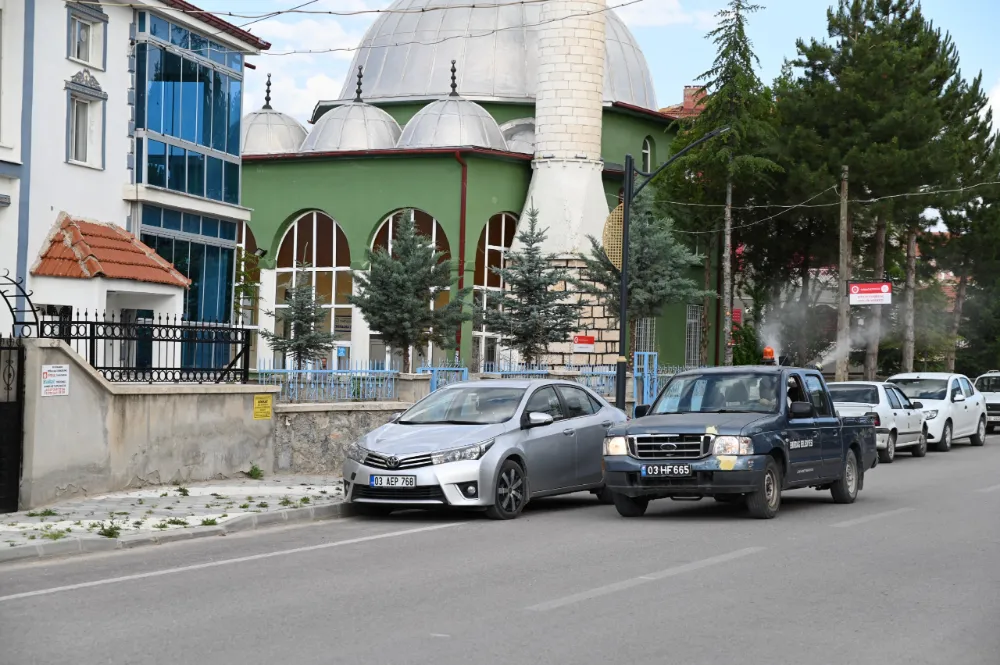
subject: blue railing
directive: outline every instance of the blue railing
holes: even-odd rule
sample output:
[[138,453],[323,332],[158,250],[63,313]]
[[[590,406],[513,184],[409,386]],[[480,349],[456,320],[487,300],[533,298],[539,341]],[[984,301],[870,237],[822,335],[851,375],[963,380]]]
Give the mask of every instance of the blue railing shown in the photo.
[[396,379],[399,373],[394,370],[363,368],[330,370],[314,369],[275,369],[260,367],[257,371],[257,380],[259,384],[280,386],[279,401],[298,402],[377,401],[391,401],[396,399]]
[[575,380],[601,395],[607,397],[616,395],[616,366],[612,365],[590,365],[588,366],[566,366],[568,371],[578,372],[579,376]]
[[451,366],[425,366],[417,369],[418,374],[431,374],[430,391],[433,392],[450,384],[469,380],[469,371],[467,367]]
[[483,373],[498,374],[503,378],[508,379],[535,379],[543,377],[548,374],[549,370],[548,366],[543,364],[509,363],[493,363],[489,362],[483,364]]

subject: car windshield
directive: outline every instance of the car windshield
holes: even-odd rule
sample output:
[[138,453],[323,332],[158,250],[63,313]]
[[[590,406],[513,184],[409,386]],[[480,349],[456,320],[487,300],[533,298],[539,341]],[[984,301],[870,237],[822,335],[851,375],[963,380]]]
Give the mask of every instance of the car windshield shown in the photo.
[[474,386],[469,385],[437,391],[408,410],[395,422],[405,425],[436,424],[494,424],[508,421],[513,417],[525,393],[524,388]]
[[948,380],[944,379],[914,378],[898,378],[891,381],[900,388],[909,399],[914,400],[924,399],[927,400],[946,400]]
[[828,387],[834,402],[850,403],[879,404],[878,389],[874,386],[858,386],[831,384]]
[[997,393],[1000,392],[1000,375],[981,376],[976,380],[975,387],[981,392]]
[[754,373],[705,373],[701,374],[687,374],[675,377],[669,382],[651,410],[651,414],[748,412],[753,413],[770,413],[776,411],[777,405],[779,375]]

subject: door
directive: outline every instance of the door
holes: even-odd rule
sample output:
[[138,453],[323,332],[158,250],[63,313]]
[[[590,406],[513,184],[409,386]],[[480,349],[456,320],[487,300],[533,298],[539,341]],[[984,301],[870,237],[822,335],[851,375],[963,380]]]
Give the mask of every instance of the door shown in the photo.
[[575,429],[566,420],[562,403],[552,386],[546,386],[535,391],[529,399],[525,409],[526,415],[535,412],[549,414],[555,421],[550,425],[528,429],[523,444],[528,470],[530,493],[535,494],[558,489],[567,486],[575,475],[576,441]]
[[891,420],[883,425],[890,431],[895,429],[897,434],[897,444],[907,442],[907,432],[908,424],[904,408],[898,394],[890,387],[885,387],[885,392],[889,410],[888,414]]
[[575,476],[569,485],[597,485],[603,480],[602,462],[603,454],[602,448],[605,435],[611,423],[610,416],[602,415],[600,405],[588,395],[584,389],[574,386],[560,385],[555,388],[563,401],[567,416],[566,424],[576,430]]
[[[789,483],[795,483],[816,479],[822,472],[823,459],[816,416],[811,418],[788,419],[787,441],[789,458]],[[797,374],[790,374],[787,380],[786,395],[788,404],[795,402],[811,402],[801,376]]]
[[817,471],[817,477],[834,477],[839,475],[842,462],[843,448],[841,436],[841,423],[834,408],[821,376],[817,373],[810,373],[805,375],[805,382],[809,400],[814,409],[819,453],[822,459],[822,466]]
[[973,434],[977,431],[980,419],[985,411],[983,395],[976,390],[966,376],[960,376],[959,381],[962,387],[963,393],[966,397],[966,404],[968,408],[969,424],[969,433]]
[[[956,438],[967,436],[973,431],[972,418],[970,410],[971,405],[968,396],[967,398],[958,377],[954,377],[950,380],[949,387],[949,394],[951,401],[951,405],[952,417],[954,425],[953,437]],[[956,402],[954,398],[960,395],[964,398]]]
[[25,351],[19,339],[0,337],[0,513],[17,511],[19,502],[19,490],[21,477],[24,374]]
[[897,387],[887,387],[887,391],[891,391],[901,404],[901,408],[905,416],[905,422],[900,422],[898,426],[900,433],[899,442],[908,444],[918,443],[922,432],[922,417],[920,411],[914,408],[911,402]]

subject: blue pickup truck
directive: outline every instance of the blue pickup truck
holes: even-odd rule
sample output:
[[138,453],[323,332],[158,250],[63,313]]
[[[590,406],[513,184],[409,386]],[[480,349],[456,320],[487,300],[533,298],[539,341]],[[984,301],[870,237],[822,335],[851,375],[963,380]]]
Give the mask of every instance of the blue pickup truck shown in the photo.
[[874,426],[868,417],[838,418],[823,378],[819,371],[789,367],[757,366],[712,368],[688,371],[674,375],[651,405],[637,405],[634,419],[609,429],[603,447],[606,485],[621,516],[643,516],[651,500],[662,498],[697,500],[711,496],[722,503],[744,503],[753,518],[771,519],[779,512],[782,491],[809,487],[831,491],[835,503],[853,503],[864,484],[865,472],[878,464]]

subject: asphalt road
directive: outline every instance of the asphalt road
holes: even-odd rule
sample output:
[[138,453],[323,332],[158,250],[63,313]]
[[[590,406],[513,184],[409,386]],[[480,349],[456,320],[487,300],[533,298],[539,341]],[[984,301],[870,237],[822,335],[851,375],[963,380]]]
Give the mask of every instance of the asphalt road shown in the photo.
[[917,460],[902,452],[894,464],[876,467],[854,506],[834,506],[827,492],[788,492],[780,516],[772,521],[752,521],[737,508],[713,503],[656,502],[643,519],[625,520],[587,495],[538,502],[518,520],[500,523],[468,516],[410,513],[379,520],[348,520],[72,559],[0,567],[0,664],[5,665],[179,664],[216,665],[374,663],[587,665],[601,663],[917,665],[1000,665],[1000,437],[992,437],[984,449],[962,446]]

